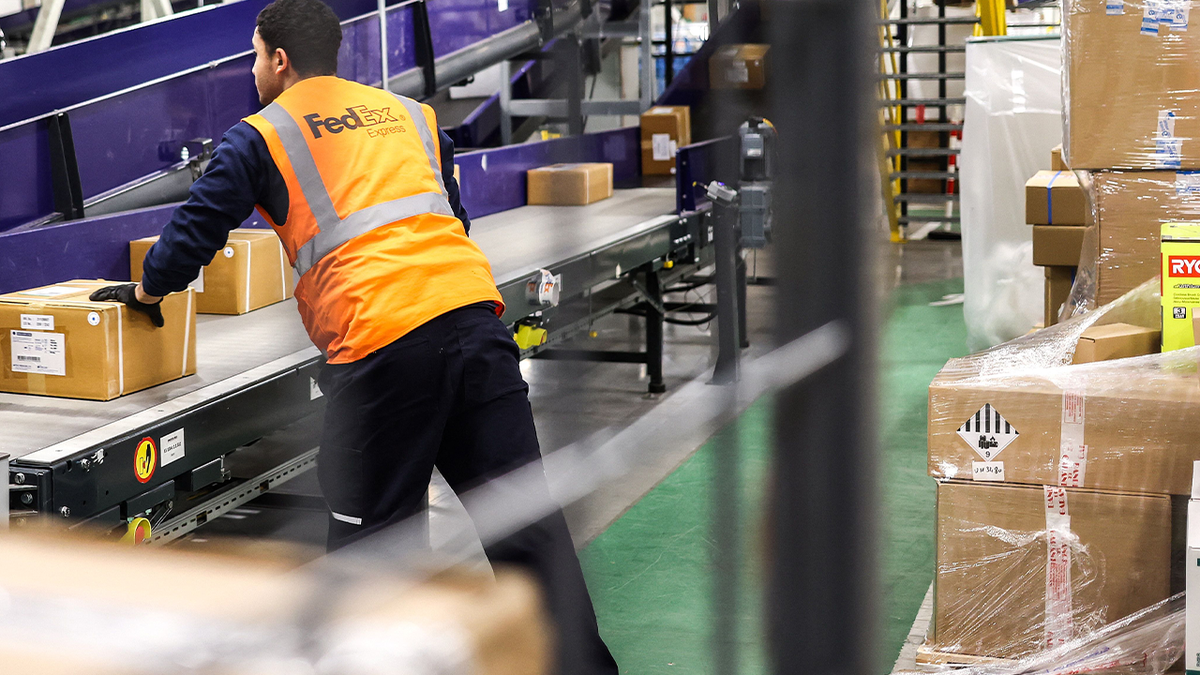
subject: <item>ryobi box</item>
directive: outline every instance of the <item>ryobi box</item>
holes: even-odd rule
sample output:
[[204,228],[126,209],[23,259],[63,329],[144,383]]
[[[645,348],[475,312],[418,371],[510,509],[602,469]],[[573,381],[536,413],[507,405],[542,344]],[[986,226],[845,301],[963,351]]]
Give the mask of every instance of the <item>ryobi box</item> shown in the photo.
[[1173,222],[1162,224],[1161,231],[1162,291],[1161,297],[1162,317],[1162,352],[1194,346],[1200,330],[1196,326],[1196,310],[1200,308],[1200,222]]

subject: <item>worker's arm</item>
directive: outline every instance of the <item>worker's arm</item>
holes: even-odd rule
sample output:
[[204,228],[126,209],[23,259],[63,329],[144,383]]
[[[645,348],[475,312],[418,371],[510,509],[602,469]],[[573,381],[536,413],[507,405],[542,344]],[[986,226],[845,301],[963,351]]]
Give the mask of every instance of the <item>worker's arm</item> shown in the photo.
[[159,240],[147,253],[143,262],[143,278],[140,284],[129,283],[100,289],[91,296],[92,300],[121,302],[149,316],[155,325],[164,325],[159,304],[163,295],[184,289],[226,244],[229,231],[239,226],[251,213],[256,203],[261,203],[276,222],[284,222],[287,210],[286,187],[271,194],[271,187],[283,187],[283,179],[269,157],[265,142],[257,131],[244,122],[230,129],[216,149],[205,172],[191,187],[188,202],[176,209]]
[[440,150],[443,179],[449,203],[455,215],[462,221],[465,231],[469,236],[470,222],[466,209],[462,206],[459,186],[454,176],[454,143],[445,132],[439,129]]
[[263,155],[267,153],[266,145],[256,130],[243,122],[230,129],[217,147],[204,174],[191,187],[188,201],[176,209],[160,238],[148,251],[143,262],[142,291],[151,297],[184,290],[226,244],[230,231],[240,226],[252,213],[266,187],[267,173]]

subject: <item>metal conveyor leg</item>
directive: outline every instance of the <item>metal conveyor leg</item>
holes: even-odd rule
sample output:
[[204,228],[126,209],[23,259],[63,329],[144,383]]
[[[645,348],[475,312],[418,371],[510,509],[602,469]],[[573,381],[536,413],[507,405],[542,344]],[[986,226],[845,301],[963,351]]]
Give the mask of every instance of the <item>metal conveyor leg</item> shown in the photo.
[[718,355],[712,380],[712,384],[728,384],[738,380],[741,339],[739,337],[739,298],[744,296],[744,291],[738,291],[737,256],[736,208],[714,203],[713,212],[715,255],[715,282],[717,294]]
[[663,378],[663,332],[664,314],[657,308],[662,306],[662,298],[661,283],[658,272],[650,267],[646,273],[646,289],[650,299],[654,301],[645,303],[646,357],[647,372],[650,380],[648,387],[649,393],[665,393],[666,387]]

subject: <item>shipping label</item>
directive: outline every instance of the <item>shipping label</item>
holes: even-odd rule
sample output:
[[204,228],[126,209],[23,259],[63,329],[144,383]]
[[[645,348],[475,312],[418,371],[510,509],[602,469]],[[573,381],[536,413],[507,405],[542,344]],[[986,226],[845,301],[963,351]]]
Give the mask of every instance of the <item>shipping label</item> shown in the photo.
[[18,295],[48,298],[52,298],[80,292],[79,288],[64,286],[49,286],[49,287],[24,291],[20,291]]
[[1176,173],[1175,189],[1177,195],[1186,196],[1196,196],[1200,195],[1200,172],[1196,171],[1182,171]]
[[667,161],[674,157],[672,150],[673,143],[669,134],[652,134],[652,156],[654,161]]
[[56,333],[40,333],[12,330],[10,334],[11,350],[11,372],[58,376],[66,376],[65,359],[65,335]]
[[983,481],[1002,482],[1005,480],[1004,461],[982,462],[973,462],[972,479],[976,481]]
[[1156,135],[1155,168],[1176,169],[1181,167],[1182,139],[1175,137],[1176,112],[1168,110],[1159,111]]
[[1124,0],[1107,0],[1106,5],[1106,15],[1123,15],[1125,12],[1125,4]]
[[20,314],[20,322],[22,330],[54,330],[55,323],[53,315],[38,315]]

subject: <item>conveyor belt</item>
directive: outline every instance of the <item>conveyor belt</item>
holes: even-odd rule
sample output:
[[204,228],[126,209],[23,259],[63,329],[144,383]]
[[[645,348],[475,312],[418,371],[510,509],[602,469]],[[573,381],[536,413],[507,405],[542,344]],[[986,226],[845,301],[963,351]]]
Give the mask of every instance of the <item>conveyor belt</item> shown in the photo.
[[[239,316],[200,315],[197,322],[197,375],[105,402],[0,394],[0,452],[29,464],[48,465],[146,425],[155,418],[171,416],[246,385],[316,359],[319,354],[306,336],[292,300]],[[588,206],[574,207],[529,206],[473,220],[471,234],[488,256],[498,285],[522,282],[531,271],[582,256],[643,231],[662,226],[662,217],[674,210],[674,189],[645,188],[617,191],[612,198]]]
[[292,300],[239,316],[198,315],[197,320],[197,374],[106,402],[24,395],[0,394],[0,452],[27,462],[49,463],[91,444],[84,435],[119,436],[119,430],[108,426],[148,415],[164,416],[285,368],[316,358],[319,354],[305,332]]
[[524,279],[531,270],[552,265],[585,254],[656,224],[658,218],[673,212],[675,207],[675,188],[638,188],[615,191],[613,197],[587,206],[527,206],[472,220],[471,235],[487,255],[498,285]]

